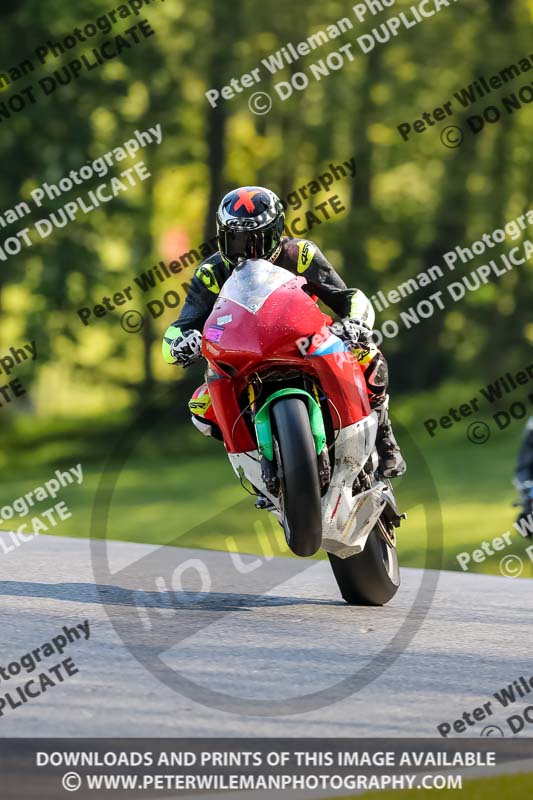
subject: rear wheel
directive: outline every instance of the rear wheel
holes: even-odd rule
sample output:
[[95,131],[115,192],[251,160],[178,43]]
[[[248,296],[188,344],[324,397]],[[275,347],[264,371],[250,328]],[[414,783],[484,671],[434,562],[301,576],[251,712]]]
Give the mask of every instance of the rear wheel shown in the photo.
[[400,584],[399,568],[396,548],[387,541],[376,526],[368,538],[363,552],[343,559],[333,554],[327,553],[343,599],[348,603],[354,605],[365,605],[380,606],[389,602],[396,593]]
[[322,525],[321,496],[316,451],[307,407],[304,401],[295,397],[287,397],[275,402],[272,407],[272,415],[274,426],[274,450],[280,482],[280,498],[284,529],[287,542],[292,552],[299,556],[305,557],[313,555],[320,548],[322,537]]

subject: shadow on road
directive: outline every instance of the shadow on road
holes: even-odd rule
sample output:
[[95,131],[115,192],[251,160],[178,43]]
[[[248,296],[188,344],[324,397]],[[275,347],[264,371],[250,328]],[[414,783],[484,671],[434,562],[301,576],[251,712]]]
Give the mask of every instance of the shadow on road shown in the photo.
[[62,583],[54,584],[12,581],[0,581],[0,595],[11,596],[22,596],[92,604],[132,606],[150,608],[201,610],[237,611],[249,608],[264,607],[313,605],[328,606],[347,606],[342,600],[328,600],[279,596],[230,593],[204,592],[153,592],[107,585],[98,585],[83,583]]

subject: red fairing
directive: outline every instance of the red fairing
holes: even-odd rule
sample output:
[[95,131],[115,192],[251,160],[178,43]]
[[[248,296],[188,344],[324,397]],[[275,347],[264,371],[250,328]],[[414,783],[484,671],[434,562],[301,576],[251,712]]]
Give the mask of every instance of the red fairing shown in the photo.
[[[248,384],[253,373],[269,368],[298,370],[313,375],[329,400],[334,428],[344,427],[358,421],[370,413],[364,377],[357,361],[328,329],[332,321],[302,289],[305,279],[262,261],[248,263],[260,271],[262,264],[270,275],[269,286],[265,291],[257,280],[257,291],[247,291],[246,272],[228,280],[204,327],[203,353],[210,366],[207,379],[213,408],[228,452],[243,452],[256,449],[256,445],[243,419],[236,421],[240,414],[239,397]],[[263,273],[259,272],[251,272],[252,281]]]

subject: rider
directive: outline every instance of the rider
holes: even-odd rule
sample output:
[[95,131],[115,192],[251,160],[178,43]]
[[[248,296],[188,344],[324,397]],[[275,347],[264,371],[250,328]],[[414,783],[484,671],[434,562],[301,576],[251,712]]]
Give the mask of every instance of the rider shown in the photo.
[[[386,359],[370,339],[375,316],[370,302],[361,290],[348,288],[316,245],[309,240],[292,238],[283,235],[285,220],[283,204],[270,189],[254,186],[236,189],[225,195],[219,207],[216,220],[219,249],[201,263],[195,272],[181,315],[165,332],[162,348],[166,363],[187,366],[195,361],[201,353],[201,331],[215,303],[221,287],[237,265],[245,259],[265,259],[291,272],[305,277],[310,291],[342,318],[344,328],[353,343],[353,351],[363,369],[371,408],[377,412],[379,420],[376,444],[380,474],[388,479],[405,473],[406,465],[393,433],[388,413],[388,371]],[[193,424],[206,435],[220,436],[205,383],[194,394],[189,403]]]
[[[517,524],[521,527],[523,521],[529,519],[533,511],[533,417],[530,417],[526,426],[519,453],[514,483],[521,493],[521,499],[523,508],[518,517]],[[530,522],[525,529],[530,531]]]

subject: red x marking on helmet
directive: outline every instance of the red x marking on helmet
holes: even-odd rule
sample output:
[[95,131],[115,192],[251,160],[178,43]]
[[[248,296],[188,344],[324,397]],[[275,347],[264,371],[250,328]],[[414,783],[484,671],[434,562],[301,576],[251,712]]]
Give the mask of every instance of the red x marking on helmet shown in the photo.
[[239,199],[234,206],[234,211],[238,211],[243,205],[247,211],[251,213],[255,210],[255,205],[253,201],[254,196],[259,193],[259,189],[251,192],[245,189],[241,189],[237,191]]

